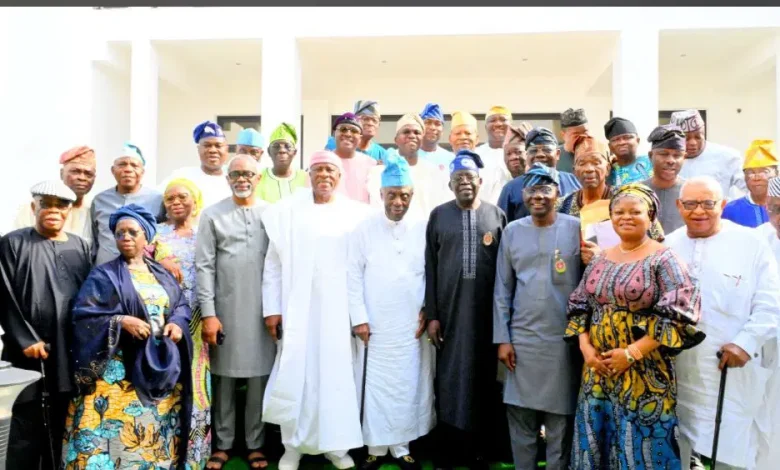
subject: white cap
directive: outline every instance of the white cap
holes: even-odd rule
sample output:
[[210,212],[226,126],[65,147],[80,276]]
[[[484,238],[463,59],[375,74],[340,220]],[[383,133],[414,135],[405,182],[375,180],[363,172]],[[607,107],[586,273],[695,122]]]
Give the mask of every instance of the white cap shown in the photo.
[[77,199],[76,194],[66,185],[60,180],[47,180],[38,183],[31,187],[30,191],[33,196],[51,196],[74,203]]

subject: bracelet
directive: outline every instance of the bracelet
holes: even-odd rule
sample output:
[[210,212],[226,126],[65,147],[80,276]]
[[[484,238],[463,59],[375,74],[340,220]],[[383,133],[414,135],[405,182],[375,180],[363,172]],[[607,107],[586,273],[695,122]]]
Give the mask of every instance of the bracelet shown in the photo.
[[635,361],[634,357],[631,354],[628,350],[629,349],[624,349],[624,351],[627,361],[629,365],[634,363]]
[[641,351],[636,345],[632,344],[628,346],[627,350],[629,351],[636,361],[639,361],[643,359],[643,355]]

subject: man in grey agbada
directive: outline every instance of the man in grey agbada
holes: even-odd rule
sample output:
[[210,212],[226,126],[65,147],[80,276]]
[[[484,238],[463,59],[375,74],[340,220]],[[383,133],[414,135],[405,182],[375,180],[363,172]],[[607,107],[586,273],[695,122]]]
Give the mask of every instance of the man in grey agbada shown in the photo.
[[579,283],[582,273],[580,257],[580,223],[577,218],[556,212],[554,208],[558,190],[558,171],[539,163],[534,163],[524,176],[523,196],[530,215],[510,223],[505,229],[499,248],[494,295],[493,322],[493,342],[499,345],[498,356],[508,369],[504,392],[515,469],[536,469],[537,445],[540,425],[544,425],[547,442],[546,467],[551,470],[568,469],[573,419],[579,382],[577,357],[570,345],[562,340],[567,324],[567,304],[570,295]]
[[259,163],[251,155],[239,154],[230,161],[227,168],[227,180],[233,195],[205,209],[200,219],[196,250],[197,293],[203,317],[203,338],[211,347],[211,367],[213,390],[212,415],[216,446],[209,462],[219,468],[227,461],[235,441],[236,393],[238,379],[247,379],[247,402],[244,410],[247,457],[251,469],[263,468],[268,463],[261,449],[264,443],[265,428],[261,418],[263,397],[276,352],[276,346],[264,327],[261,289],[268,239],[260,217],[268,205],[256,197],[255,189],[260,179]]

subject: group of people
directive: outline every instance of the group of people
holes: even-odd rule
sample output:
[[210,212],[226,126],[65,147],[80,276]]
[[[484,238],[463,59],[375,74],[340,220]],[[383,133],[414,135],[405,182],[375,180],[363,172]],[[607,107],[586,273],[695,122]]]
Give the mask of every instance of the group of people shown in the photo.
[[[391,460],[403,469],[421,469],[409,443],[431,434],[435,468],[486,469],[503,445],[510,448],[516,469],[535,469],[541,449],[548,469],[696,469],[717,450],[718,469],[771,470],[780,459],[780,276],[780,181],[774,141],[754,141],[744,155],[706,140],[704,122],[696,110],[680,111],[649,135],[649,155],[638,155],[640,137],[631,121],[615,116],[604,125],[604,140],[596,136],[582,108],[561,114],[562,143],[551,130],[513,121],[509,109],[497,105],[487,113],[484,145],[475,118],[467,112],[453,112],[448,151],[440,145],[445,115],[433,102],[397,121],[394,150],[374,142],[381,120],[378,103],[364,99],[335,120],[325,149],[312,153],[306,171],[295,169],[297,130],[283,122],[266,139],[253,128],[240,132],[232,159],[223,129],[208,120],[193,129],[200,164],[175,171],[158,188],[143,184],[145,159],[139,146],[126,142],[111,168],[117,185],[91,196],[96,172],[95,151],[84,145],[61,154],[61,177],[31,187],[32,201],[19,209],[16,230],[0,238],[3,359],[20,368],[46,372],[42,380],[25,389],[14,404],[8,451],[8,468],[220,470],[237,453],[237,413],[243,414],[246,459],[251,469],[266,468],[266,424],[279,425],[284,452],[277,467],[296,470],[303,456],[323,454],[336,468],[372,470]],[[729,369],[720,426],[722,438],[713,445],[721,370]],[[236,390],[246,382],[246,401],[240,407]],[[356,462],[352,450],[367,447]]]

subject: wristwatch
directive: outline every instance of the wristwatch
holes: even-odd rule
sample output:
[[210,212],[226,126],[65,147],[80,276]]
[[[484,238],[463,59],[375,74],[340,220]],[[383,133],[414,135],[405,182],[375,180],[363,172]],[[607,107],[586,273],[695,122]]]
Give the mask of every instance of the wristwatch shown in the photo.
[[629,349],[624,349],[625,354],[628,362],[628,364],[633,364],[635,361],[634,357],[632,356],[628,350]]

